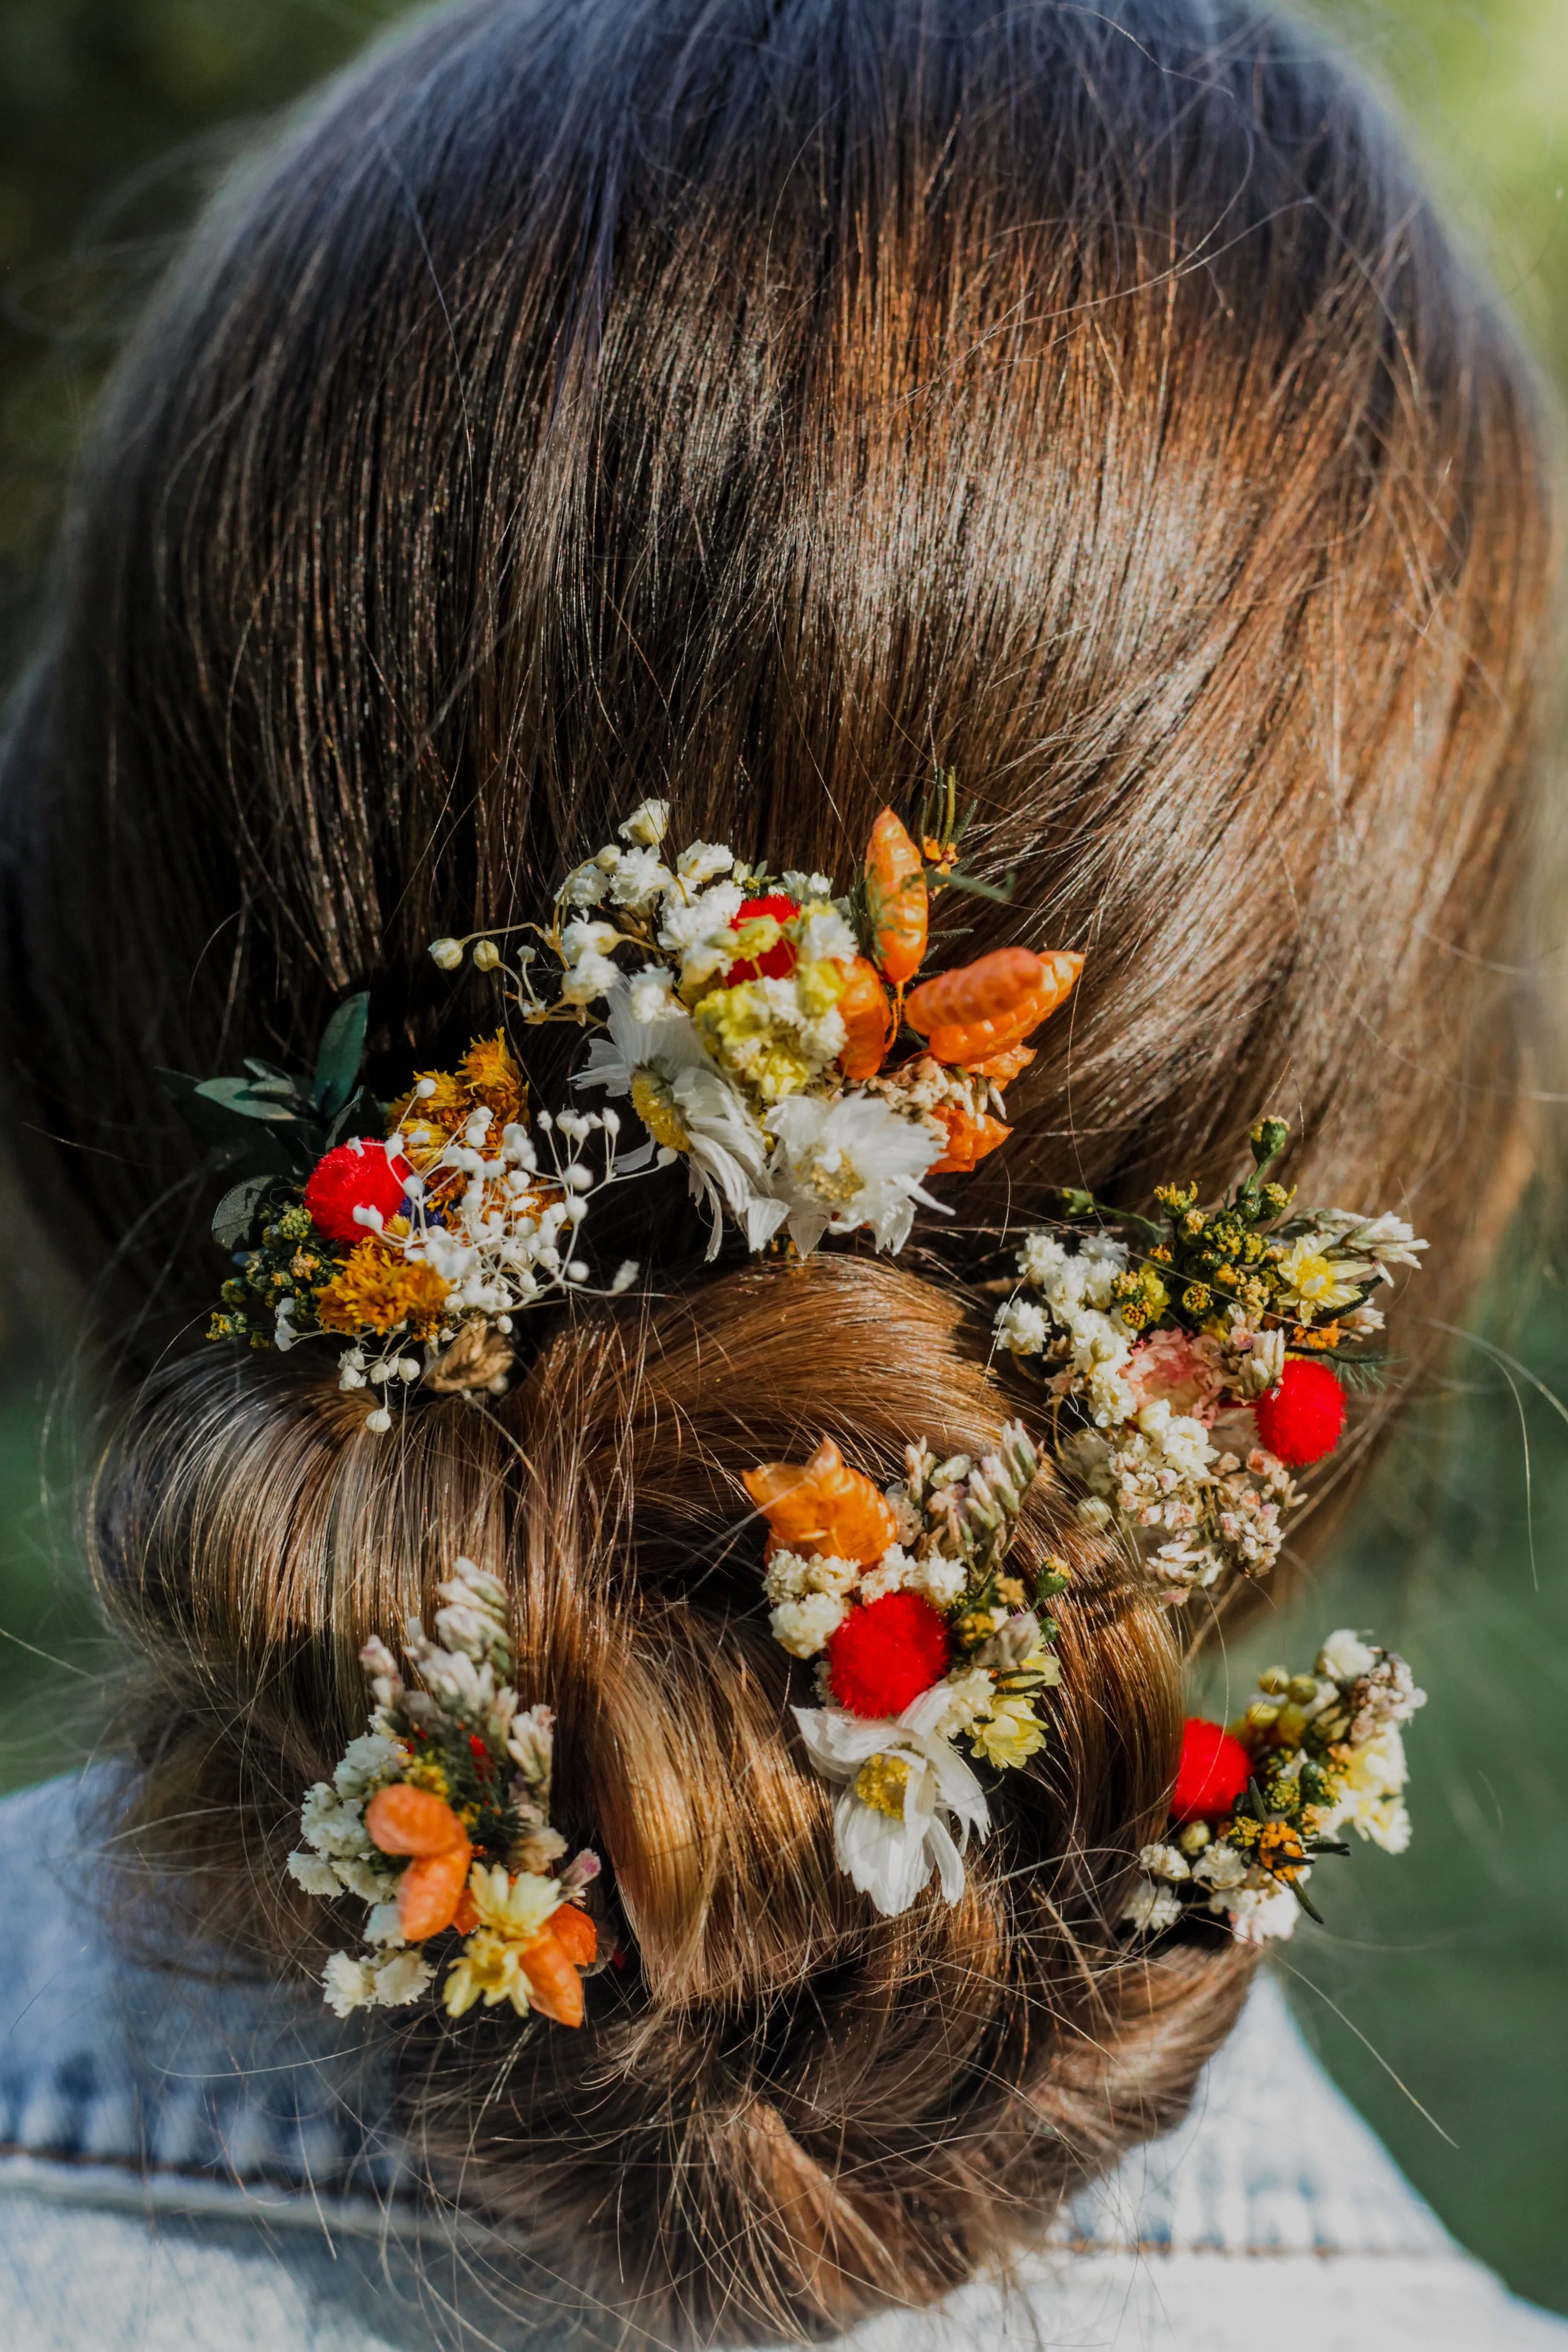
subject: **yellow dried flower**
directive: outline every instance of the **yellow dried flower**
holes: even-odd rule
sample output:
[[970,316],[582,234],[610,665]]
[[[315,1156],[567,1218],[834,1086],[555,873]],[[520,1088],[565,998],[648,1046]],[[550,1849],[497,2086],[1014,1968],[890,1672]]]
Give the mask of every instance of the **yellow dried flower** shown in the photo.
[[379,1236],[368,1235],[354,1249],[334,1278],[315,1294],[319,1319],[323,1328],[352,1337],[367,1329],[384,1334],[405,1325],[416,1339],[433,1338],[441,1322],[451,1286],[429,1265],[407,1259]]
[[1026,1696],[1003,1696],[994,1699],[990,1717],[973,1726],[971,1736],[971,1752],[998,1769],[1019,1766],[1046,1745],[1046,1735]]
[[497,1127],[522,1120],[526,1106],[526,1081],[508,1045],[504,1032],[498,1032],[494,1038],[474,1040],[464,1057],[459,1071],[470,1098],[491,1109]]

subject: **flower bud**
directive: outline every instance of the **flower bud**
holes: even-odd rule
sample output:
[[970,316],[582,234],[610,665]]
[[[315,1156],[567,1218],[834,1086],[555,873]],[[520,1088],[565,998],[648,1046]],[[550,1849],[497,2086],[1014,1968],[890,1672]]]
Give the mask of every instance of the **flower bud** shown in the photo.
[[431,958],[442,971],[455,971],[462,962],[464,950],[460,941],[451,937],[442,937],[431,942],[429,948]]

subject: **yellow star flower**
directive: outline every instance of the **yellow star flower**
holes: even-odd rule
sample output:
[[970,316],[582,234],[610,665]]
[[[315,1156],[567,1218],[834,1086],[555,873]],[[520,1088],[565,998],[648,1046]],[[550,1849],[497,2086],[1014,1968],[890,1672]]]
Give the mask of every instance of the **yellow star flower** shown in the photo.
[[1030,1698],[1026,1696],[1001,1696],[994,1700],[989,1717],[973,1725],[971,1733],[971,1752],[998,1769],[1019,1766],[1047,1745],[1045,1730],[1034,1714]]

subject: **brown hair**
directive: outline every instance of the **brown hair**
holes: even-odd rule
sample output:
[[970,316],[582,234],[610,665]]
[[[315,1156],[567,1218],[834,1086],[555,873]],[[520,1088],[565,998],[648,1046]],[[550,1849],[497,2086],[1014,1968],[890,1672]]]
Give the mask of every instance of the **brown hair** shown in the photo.
[[[1094,12],[999,0],[588,0],[570,12],[489,0],[435,18],[372,59],[217,201],[128,356],[97,435],[47,637],[5,754],[5,1002],[24,1167],[143,1382],[96,1488],[97,1572],[150,1666],[142,1811],[227,1932],[290,1964],[330,1931],[280,1874],[300,1789],[361,1722],[360,1640],[395,1629],[465,1549],[513,1589],[524,1693],[560,1710],[563,1827],[604,1850],[636,1965],[594,1983],[582,2035],[416,2022],[401,2049],[405,2119],[431,2169],[561,2274],[647,2326],[812,2331],[935,2294],[1042,2223],[1064,2189],[1174,2116],[1245,1990],[1246,1960],[1218,1943],[1130,1964],[1114,1925],[1137,1846],[1160,1825],[1180,1731],[1179,1656],[1167,1622],[1113,1558],[1079,1558],[1046,1756],[1008,1780],[963,1902],[875,1920],[834,1872],[826,1805],[789,1731],[790,1663],[768,1638],[735,1474],[832,1433],[868,1467],[893,1469],[902,1438],[983,1442],[1010,1409],[963,1288],[1054,1181],[1135,1197],[1172,1172],[1222,1181],[1261,1108],[1298,1118],[1310,1196],[1410,1208],[1435,1245],[1423,1306],[1451,1304],[1519,1159],[1519,1020],[1510,997],[1554,548],[1529,372],[1456,264],[1371,108],[1303,38],[1244,7],[1133,0]],[[882,803],[906,803],[935,759],[978,804],[973,862],[1016,883],[1008,911],[965,901],[973,952],[1009,937],[1088,950],[1081,990],[1012,1099],[1019,1127],[897,1271],[847,1248],[804,1270],[726,1265],[709,1276],[679,1181],[635,1188],[601,1246],[656,1259],[659,1299],[559,1324],[501,1406],[418,1405],[390,1445],[364,1437],[323,1364],[184,1350],[216,1269],[201,1234],[212,1191],[149,1075],[261,1052],[299,1066],[335,996],[366,982],[382,1092],[496,1017],[484,981],[438,975],[426,940],[540,912],[560,874],[646,792],[668,793],[679,831],[845,878]],[[1065,1541],[1048,1490],[1025,1531],[1033,1556]],[[549,1100],[562,1065],[531,1038],[531,1069]]]

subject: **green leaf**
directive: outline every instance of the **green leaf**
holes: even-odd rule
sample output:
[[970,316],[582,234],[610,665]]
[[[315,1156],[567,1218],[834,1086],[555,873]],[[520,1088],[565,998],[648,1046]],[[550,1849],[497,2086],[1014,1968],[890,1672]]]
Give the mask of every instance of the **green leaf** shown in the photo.
[[206,1152],[235,1173],[290,1175],[313,1163],[305,1154],[306,1139],[311,1133],[294,1119],[279,1125],[239,1111],[223,1099],[215,1099],[201,1083],[182,1073],[161,1069],[154,1074],[194,1137]]
[[366,1136],[378,1138],[384,1133],[387,1123],[387,1111],[365,1087],[358,1087],[332,1121],[324,1139],[323,1150],[330,1150],[345,1141]]
[[249,1241],[259,1209],[278,1180],[271,1172],[249,1175],[226,1192],[214,1214],[212,1229],[215,1241],[228,1253],[241,1252]]
[[369,992],[361,992],[345,1000],[330,1019],[321,1039],[310,1098],[318,1118],[329,1123],[334,1120],[352,1097],[363,1057],[369,1010]]
[[200,1082],[195,1090],[198,1097],[219,1107],[240,1118],[280,1124],[299,1123],[299,1110],[290,1088],[289,1097],[283,1101],[263,1083],[238,1077],[220,1077]]

